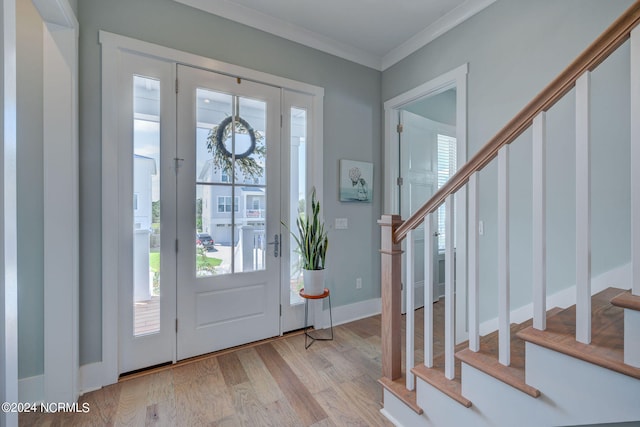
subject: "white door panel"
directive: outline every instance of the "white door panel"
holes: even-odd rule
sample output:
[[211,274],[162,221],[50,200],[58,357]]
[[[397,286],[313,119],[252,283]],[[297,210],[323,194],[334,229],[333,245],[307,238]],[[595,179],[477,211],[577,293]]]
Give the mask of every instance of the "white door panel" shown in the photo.
[[[406,219],[428,201],[438,188],[438,134],[455,135],[455,128],[444,124],[438,123],[408,111],[400,110],[400,117],[403,130],[400,137],[400,156],[401,162],[400,169],[403,180],[403,185],[401,189],[401,216]],[[418,227],[421,232],[414,233],[415,263],[414,269],[415,285],[415,308],[423,307],[424,299],[423,295],[425,279],[424,272],[424,241],[423,224]],[[438,238],[434,237],[433,257],[434,291],[433,300],[437,301],[440,295],[441,284],[445,282],[440,272],[440,266],[443,256],[439,255]],[[434,230],[438,230],[438,213],[431,215]],[[403,259],[403,282],[406,269],[406,264]],[[405,300],[403,296],[402,302],[404,311]],[[406,247],[406,240],[402,245]]]

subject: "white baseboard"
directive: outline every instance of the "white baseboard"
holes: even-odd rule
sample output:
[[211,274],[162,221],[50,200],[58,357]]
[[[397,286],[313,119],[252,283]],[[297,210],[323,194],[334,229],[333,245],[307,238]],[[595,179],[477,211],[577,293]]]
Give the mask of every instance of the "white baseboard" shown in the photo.
[[[44,401],[44,375],[39,375],[27,378],[20,379],[18,383],[18,394],[20,402],[40,403]],[[102,371],[103,367],[101,362],[98,362],[80,366],[80,395],[99,389],[104,386],[103,379],[104,375]]]
[[[417,309],[424,307],[424,280],[420,281],[416,281],[414,287],[414,308]],[[437,302],[440,298],[444,297],[444,291],[445,285],[444,283],[434,284],[434,293],[433,302]],[[406,299],[404,291],[402,295],[401,306],[401,314],[406,314]]]
[[[381,298],[375,298],[351,304],[335,307],[332,310],[333,326],[335,326],[375,315],[380,314],[381,312]],[[322,327],[324,328],[329,327],[330,323],[328,305],[327,309],[322,311]]]
[[[601,274],[597,277],[593,277],[591,282],[592,294],[595,294],[609,287],[615,287],[623,289],[631,289],[631,264],[628,263]],[[547,297],[547,310],[555,307],[566,308],[576,303],[576,286],[574,285]],[[511,323],[521,323],[533,317],[533,303],[529,304],[511,311]],[[480,335],[484,336],[498,329],[498,317],[480,323]]]
[[445,283],[442,283],[435,285],[437,294],[438,297],[440,298],[444,297],[445,293]]
[[18,397],[20,402],[39,403],[44,400],[44,374],[18,380]]
[[82,395],[89,392],[97,390],[106,385],[103,380],[104,375],[102,362],[96,362],[80,366],[80,394]]

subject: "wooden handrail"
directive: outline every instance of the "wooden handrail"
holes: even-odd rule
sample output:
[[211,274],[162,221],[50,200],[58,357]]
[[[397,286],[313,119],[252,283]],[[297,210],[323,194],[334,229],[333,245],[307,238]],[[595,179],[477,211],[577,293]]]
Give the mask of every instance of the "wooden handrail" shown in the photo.
[[534,118],[540,113],[548,110],[568,92],[574,87],[577,79],[587,71],[592,71],[628,39],[632,30],[640,23],[640,0],[638,0],[628,9],[610,26],[552,82],[546,87],[464,165],[418,210],[405,221],[394,233],[394,240],[397,244],[405,238],[409,230],[414,229],[421,223],[426,215],[435,211],[445,200],[449,195],[454,193],[464,186],[472,174],[484,168],[497,154],[501,147],[514,141],[531,126]]

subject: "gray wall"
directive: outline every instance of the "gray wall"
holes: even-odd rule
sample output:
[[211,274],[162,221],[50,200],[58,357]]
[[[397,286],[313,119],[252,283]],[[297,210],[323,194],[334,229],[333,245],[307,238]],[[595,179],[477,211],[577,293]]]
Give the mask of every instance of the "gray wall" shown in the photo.
[[456,126],[456,89],[450,89],[441,93],[415,102],[403,108],[403,109],[437,122],[447,124],[452,126]]
[[[605,1],[595,0],[538,0],[500,0],[482,12],[384,72],[382,78],[382,101],[387,100],[465,63],[469,63],[468,86],[468,151],[471,156],[584,49],[631,4],[630,0]],[[597,275],[630,261],[629,167],[629,96],[628,45],[593,73],[592,178],[592,273]],[[550,111],[548,119],[548,274],[549,294],[575,284],[575,220],[574,103],[569,96]],[[511,244],[521,249],[511,251],[512,308],[519,307],[531,301],[531,136],[528,132],[511,146],[512,161],[510,178],[511,192]],[[496,168],[493,164],[480,173],[480,215],[485,224],[485,235],[480,238],[481,292],[481,319],[485,320],[497,316],[496,275],[497,228]]]
[[43,246],[43,103],[43,21],[30,0],[18,0],[17,5],[17,183],[18,281],[18,329],[19,379],[43,374],[44,370],[44,283],[43,266],[44,261]]
[[[334,307],[380,296],[379,229],[376,222],[381,215],[381,110],[380,103],[381,73],[230,21],[166,0],[82,0],[78,6],[81,31],[80,44],[80,174],[81,220],[80,359],[82,364],[101,360],[101,206],[100,47],[98,43],[98,30],[104,30],[178,49],[238,65],[324,87],[324,214],[329,226],[337,216],[349,218],[349,229],[340,233],[330,232],[330,247],[328,257],[328,285],[332,290]],[[374,162],[374,203],[369,205],[344,204],[338,201],[338,165],[341,158]],[[362,277],[363,289],[355,290],[356,277]],[[112,282],[103,286],[117,286]]]

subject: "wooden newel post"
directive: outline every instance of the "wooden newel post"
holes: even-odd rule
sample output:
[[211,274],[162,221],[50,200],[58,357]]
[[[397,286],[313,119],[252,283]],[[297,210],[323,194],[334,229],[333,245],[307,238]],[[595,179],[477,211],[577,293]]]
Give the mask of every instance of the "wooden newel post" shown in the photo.
[[400,215],[383,215],[379,223],[381,227],[381,286],[382,308],[381,320],[382,324],[381,333],[382,359],[382,376],[394,380],[401,377],[401,284],[402,252],[400,244],[394,243],[393,233],[402,222]]

